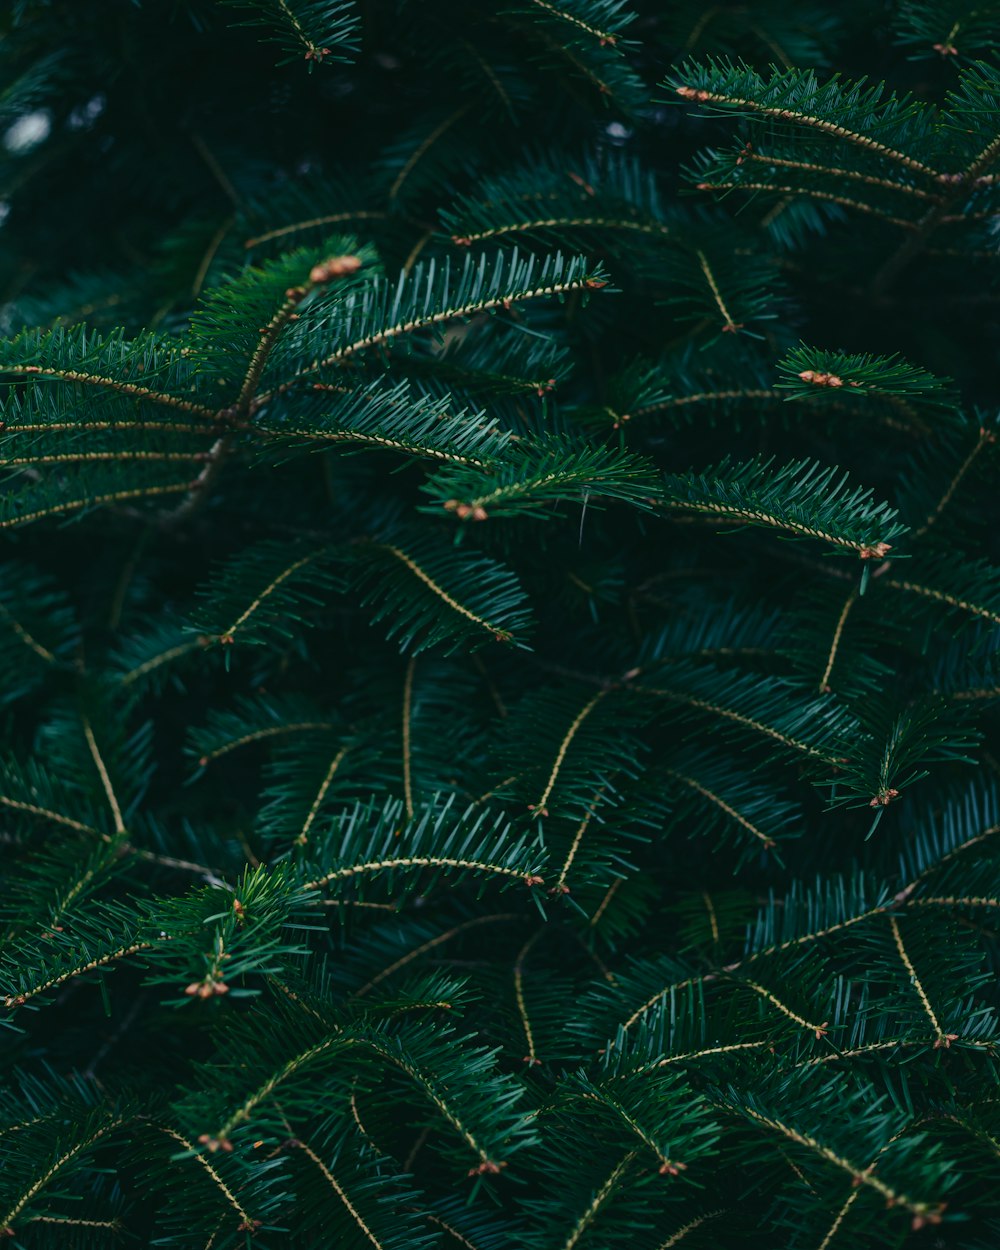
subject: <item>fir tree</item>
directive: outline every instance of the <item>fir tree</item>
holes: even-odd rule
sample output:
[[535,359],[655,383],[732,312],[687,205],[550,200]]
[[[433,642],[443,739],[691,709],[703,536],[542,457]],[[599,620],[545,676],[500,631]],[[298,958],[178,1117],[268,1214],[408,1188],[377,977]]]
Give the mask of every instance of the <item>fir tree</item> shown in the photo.
[[405,1250],[929,1247],[993,1250],[1000,1236],[997,976],[1000,558],[997,546],[997,222],[1000,218],[1000,6],[986,2],[655,4],[640,0],[180,0],[167,4],[13,0],[2,20],[0,564],[0,839],[4,844],[0,1229],[14,1247],[348,1247]]

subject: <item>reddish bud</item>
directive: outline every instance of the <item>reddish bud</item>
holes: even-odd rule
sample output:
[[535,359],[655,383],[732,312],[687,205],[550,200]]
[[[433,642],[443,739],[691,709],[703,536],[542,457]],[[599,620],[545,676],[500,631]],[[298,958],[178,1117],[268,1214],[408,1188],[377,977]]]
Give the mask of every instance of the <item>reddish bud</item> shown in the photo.
[[475,1176],[487,1174],[499,1174],[501,1170],[507,1167],[506,1162],[496,1163],[487,1159],[481,1162],[478,1166],[469,1170],[468,1176]]
[[329,282],[334,278],[346,276],[359,270],[362,266],[362,262],[360,258],[354,255],[345,255],[331,258],[314,266],[310,271],[309,280],[316,285],[322,285]]

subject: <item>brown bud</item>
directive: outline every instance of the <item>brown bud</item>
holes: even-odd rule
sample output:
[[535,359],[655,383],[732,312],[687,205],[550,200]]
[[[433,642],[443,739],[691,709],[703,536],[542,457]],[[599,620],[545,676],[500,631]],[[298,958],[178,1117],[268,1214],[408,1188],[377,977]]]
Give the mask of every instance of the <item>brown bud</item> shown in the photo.
[[476,1167],[469,1170],[468,1175],[473,1176],[488,1174],[499,1174],[501,1170],[507,1166],[506,1162],[496,1163],[490,1160],[485,1159]]
[[526,885],[530,888],[535,886],[544,884],[544,880],[541,876],[535,875],[527,875],[524,879]]
[[869,806],[873,808],[881,806],[888,806],[892,800],[898,797],[899,793],[898,789],[892,788],[888,788],[881,791],[871,799]]
[[891,545],[883,541],[877,542],[879,543],[861,547],[859,554],[859,558],[863,560],[876,559],[883,559],[887,553],[891,550]]
[[355,272],[361,268],[362,262],[360,258],[354,255],[344,255],[331,258],[314,266],[309,273],[310,281],[316,285],[322,285],[337,277],[345,276]]
[[462,247],[470,247],[473,241],[471,237],[467,236],[452,236],[452,241],[454,245]]
[[682,1171],[687,1169],[687,1165],[683,1163],[666,1160],[659,1169],[659,1174],[677,1176]]

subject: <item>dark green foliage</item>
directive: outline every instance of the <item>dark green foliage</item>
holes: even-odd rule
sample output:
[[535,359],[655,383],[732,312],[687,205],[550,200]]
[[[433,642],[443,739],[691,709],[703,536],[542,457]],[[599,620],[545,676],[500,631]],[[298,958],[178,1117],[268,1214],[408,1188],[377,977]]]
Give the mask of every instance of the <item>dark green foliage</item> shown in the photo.
[[644,0],[184,0],[93,6],[74,0],[17,0],[0,18],[0,730],[0,1239],[27,1250],[124,1246],[410,1250],[994,1249],[1000,1239],[998,1025],[1000,574],[996,480],[1000,17],[995,3],[654,3]]

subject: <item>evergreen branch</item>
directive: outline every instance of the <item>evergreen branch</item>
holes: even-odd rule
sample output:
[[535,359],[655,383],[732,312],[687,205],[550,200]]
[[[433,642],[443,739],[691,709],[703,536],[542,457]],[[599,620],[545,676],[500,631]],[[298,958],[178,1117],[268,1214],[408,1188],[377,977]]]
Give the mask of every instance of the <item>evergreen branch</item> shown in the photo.
[[215,438],[217,431],[215,425],[202,425],[168,422],[146,421],[138,418],[134,420],[85,420],[69,422],[15,423],[7,422],[6,429],[10,434],[37,433],[47,434],[52,433],[101,432],[190,434],[207,438]]
[[756,993],[779,1012],[807,1031],[814,1034],[817,1040],[825,1036],[827,1029],[827,1022],[816,1024],[805,1019],[797,1013],[772,992],[758,983],[747,978],[738,978],[737,983],[746,987]]
[[350,61],[358,46],[360,18],[353,0],[223,0],[227,5],[257,10],[261,16],[249,19],[239,25],[261,26],[275,30],[275,39],[286,55],[279,63],[283,65],[302,58],[312,67],[318,64]]
[[867,185],[898,192],[923,200],[935,200],[940,198],[937,194],[908,183],[898,181],[848,167],[826,165],[810,161],[797,160],[778,156],[771,152],[761,152],[744,147],[739,149],[736,163],[744,162],[797,170],[809,174],[817,174],[833,178],[860,182]]
[[524,1062],[532,1066],[540,1065],[542,1061],[537,1057],[535,1040],[525,999],[523,983],[524,979],[524,963],[528,953],[541,936],[543,930],[539,930],[526,941],[516,956],[513,971],[513,980],[515,1001],[528,1049]]
[[670,671],[671,685],[651,685],[641,678],[628,687],[639,694],[652,696],[697,712],[704,712],[734,727],[762,735],[796,753],[815,760],[836,763],[847,737],[858,730],[851,716],[831,695],[803,701],[801,694],[776,678],[764,678],[678,662]]
[[744,1104],[738,1109],[753,1122],[781,1135],[787,1140],[803,1147],[834,1167],[848,1173],[855,1182],[870,1187],[893,1206],[901,1206],[916,1217],[925,1217],[936,1210],[933,1204],[912,1200],[904,1193],[898,1192],[873,1174],[871,1166],[862,1169],[814,1137],[775,1117],[768,1116]]
[[671,1250],[690,1233],[695,1231],[704,1224],[722,1215],[724,1210],[720,1209],[697,1216],[682,1226],[665,1241],[658,1246],[656,1250]]
[[793,69],[782,71],[774,70],[767,81],[744,64],[709,58],[703,63],[692,61],[682,64],[663,85],[684,99],[714,105],[818,131],[933,179],[941,178],[937,170],[874,135],[919,137],[930,111],[910,100],[892,95],[884,99],[881,84],[865,89],[863,80],[851,85],[842,85],[837,76],[820,85],[812,72]]
[[499,429],[495,419],[487,419],[484,413],[450,412],[451,398],[436,399],[414,395],[412,385],[403,382],[388,391],[380,384],[356,390],[315,383],[314,390],[334,389],[347,391],[338,408],[294,427],[281,416],[273,423],[266,417],[254,424],[253,436],[284,441],[290,447],[343,443],[396,452],[438,461],[464,464],[486,470],[507,452],[513,436]]
[[294,620],[297,609],[304,603],[316,603],[315,591],[331,586],[331,578],[323,562],[330,560],[330,548],[309,545],[272,542],[249,548],[226,566],[221,575],[204,594],[204,601],[191,624],[201,636],[206,636],[225,646],[231,645],[239,638],[251,643],[260,643],[274,632],[286,633],[289,619]]
[[[522,257],[516,250],[506,256],[501,252],[491,270],[487,269],[485,255],[477,261],[469,256],[461,272],[453,277],[450,263],[418,265],[411,274],[402,274],[394,287],[378,278],[358,295],[348,295],[335,309],[335,327],[343,343],[321,359],[310,361],[276,389],[278,394],[320,370],[341,364],[360,352],[388,345],[397,339],[452,322],[526,301],[606,286],[607,280],[601,269],[591,269],[585,259],[576,257],[566,261],[559,253],[540,262],[533,256]],[[258,407],[273,397],[271,393],[258,397]]]
[[89,719],[85,714],[81,714],[81,722],[88,749],[99,776],[103,790],[113,817],[116,834],[120,836],[126,833],[125,827],[120,806],[106,766],[100,751]]
[[[498,642],[515,642],[515,630],[527,628],[526,598],[516,578],[504,568],[483,558],[467,558],[458,566],[454,551],[426,542],[409,544],[409,551],[392,542],[373,542],[364,546],[361,551],[384,553],[399,563],[409,576],[404,582],[385,570],[385,560],[378,566],[381,577],[369,590],[364,599],[367,604],[378,597],[383,602],[374,619],[382,619],[391,605],[398,615],[390,627],[390,635],[406,630],[406,642],[417,639],[415,649],[420,650],[440,640],[486,636]],[[404,606],[403,594],[412,595],[408,578],[416,579],[431,598]],[[465,602],[457,598],[460,572]],[[492,620],[480,613],[492,607]],[[465,589],[476,583],[475,594]],[[456,587],[454,591],[448,588],[449,581]],[[361,577],[369,577],[366,569]]]
[[411,749],[413,681],[415,672],[416,657],[414,656],[408,661],[404,677],[402,711],[402,761],[404,802],[407,819],[412,820],[414,815],[412,776],[412,756]]
[[[560,871],[555,887],[557,891],[562,890],[565,886],[566,877],[576,857],[578,851],[604,793],[603,787],[594,797],[594,799],[576,830]],[[543,809],[542,815],[546,814]]]
[[308,841],[309,831],[321,807],[332,780],[349,748],[345,746],[339,749],[332,759],[310,808],[300,832],[295,840],[297,845],[303,845]]
[[465,933],[480,926],[503,922],[509,922],[523,919],[518,913],[503,913],[477,917],[454,926],[415,947],[381,970],[351,995],[352,999],[357,999],[365,996],[377,985],[411,963],[431,951]]
[[844,603],[835,625],[827,658],[818,686],[819,693],[828,693],[831,689],[829,682],[836,660],[847,619],[851,611],[858,601],[859,593],[857,589],[852,589]]
[[449,465],[437,472],[421,489],[462,522],[480,522],[492,517],[524,515],[552,516],[558,503],[607,498],[647,509],[657,502],[658,484],[654,468],[648,460],[615,449],[594,447],[567,447],[556,442],[540,440],[530,447],[525,447],[519,461],[497,465],[489,476],[460,465]]
[[[617,45],[620,34],[635,20],[635,14],[626,8],[620,0],[605,0],[597,5],[575,5],[571,2],[556,4],[546,0],[528,0],[528,2],[595,39],[601,47]],[[588,14],[600,13],[601,17],[586,21],[574,8],[581,9]],[[602,20],[603,26],[594,25],[595,20]]]
[[956,470],[945,490],[932,510],[927,516],[922,526],[914,531],[914,537],[920,538],[935,524],[952,500],[956,491],[972,467],[981,452],[995,444],[996,440],[995,434],[984,426],[980,430],[977,440]]
[[777,387],[789,392],[789,399],[819,399],[834,395],[838,400],[859,401],[870,397],[902,397],[910,402],[955,411],[957,399],[951,379],[938,377],[896,356],[882,356],[821,350],[802,344],[787,353],[778,366],[782,378]]
[[153,1126],[179,1144],[185,1150],[185,1156],[193,1159],[201,1166],[232,1208],[241,1219],[241,1229],[252,1230],[256,1227],[256,1223],[243,1207],[236,1196],[203,1153],[192,1143],[171,1127],[154,1122]]
[[984,561],[968,562],[964,568],[950,560],[940,560],[931,565],[930,570],[941,584],[937,586],[887,576],[879,579],[880,586],[918,597],[995,624],[1000,623],[1000,601],[995,598],[1000,581],[996,569]]
[[720,809],[726,817],[733,821],[760,841],[765,850],[775,847],[774,840],[742,815],[739,811],[702,783],[673,769],[664,769],[667,775],[677,780],[703,797]]
[[162,651],[123,673],[120,678],[122,685],[127,686],[155,671],[164,665],[207,646],[211,640],[200,636],[185,641]]
[[801,196],[846,208],[876,217],[902,229],[915,231],[919,228],[918,223],[894,215],[877,206],[832,192],[817,188],[757,182],[741,179],[726,181],[700,181],[697,185],[697,190],[710,191],[759,191],[788,196]]
[[576,1222],[561,1250],[572,1250],[583,1235],[592,1224],[602,1208],[611,1197],[623,1174],[636,1157],[636,1152],[628,1152],[613,1168],[604,1182],[594,1194],[589,1204]]
[[909,977],[910,981],[920,1000],[922,1007],[930,1022],[936,1037],[935,1048],[950,1046],[951,1035],[945,1035],[924,988],[904,945],[896,916],[889,916],[889,923],[897,951]]
[[353,210],[315,217],[311,219],[292,223],[266,231],[244,241],[244,247],[248,250],[278,238],[282,238],[293,233],[299,233],[324,226],[339,225],[354,221],[371,220],[385,220],[389,214],[382,210]]
[[0,616],[7,624],[24,645],[47,664],[56,664],[57,660],[54,654],[34,637],[10,612],[0,601]]
[[415,168],[433,146],[473,108],[472,102],[468,102],[450,114],[434,128],[414,150],[406,160],[390,187],[388,195],[390,202],[396,200],[405,183]]
[[143,941],[139,940],[116,948],[93,958],[80,963],[42,982],[22,989],[15,993],[5,995],[3,1002],[6,1008],[15,1008],[21,1006],[31,999],[70,980],[96,970],[143,951],[154,949],[158,944],[153,940]]
[[335,881],[346,880],[360,875],[411,868],[449,869],[496,875],[526,881],[526,874],[519,870],[481,860],[428,855],[424,856],[400,856],[370,861],[332,870],[323,876],[307,882],[301,887],[306,890],[319,889]]
[[7,458],[0,457],[0,467],[18,467],[30,465],[91,463],[125,463],[134,462],[157,463],[195,463],[209,459],[210,452],[166,452],[122,449],[117,451],[81,452],[27,456]]
[[314,291],[325,288],[333,281],[355,273],[363,267],[362,257],[353,255],[343,255],[333,257],[312,267],[307,282],[288,289],[284,300],[261,331],[261,338],[249,361],[235,404],[238,413],[246,415],[249,411],[267,361],[282,332],[292,319],[296,318],[296,308]]
[[698,261],[714,300],[724,321],[724,329],[733,333],[740,328],[734,321],[723,299],[715,278],[703,251],[697,248],[696,253]]
[[872,502],[872,490],[859,487],[848,493],[846,474],[840,476],[837,467],[823,469],[817,462],[794,461],[772,470],[773,459],[733,463],[727,458],[714,468],[697,475],[692,473],[671,475],[665,479],[663,508],[706,513],[788,532],[795,537],[816,538],[836,548],[855,551],[862,560],[882,557],[890,548],[889,541],[907,529],[894,519],[897,513],[886,504]]
[[[476,811],[473,805],[460,814],[451,814],[452,801],[424,805],[413,820],[400,826],[405,814],[401,804],[393,799],[380,811],[360,805],[336,819],[323,833],[322,841],[330,846],[316,845],[311,864],[302,865],[303,891],[312,892],[332,883],[403,870],[461,871],[536,885],[540,882],[537,853],[523,835],[515,840],[509,836],[507,823],[500,817]],[[315,870],[322,860],[328,860],[321,872]],[[408,848],[409,854],[399,854],[400,846]]]
[[14,1235],[13,1223],[36,1196],[72,1161],[95,1145],[100,1140],[124,1125],[127,1121],[122,1116],[102,1124],[86,1138],[70,1147],[48,1167],[44,1173],[34,1181],[32,1185],[17,1198],[13,1207],[0,1220],[0,1228],[6,1236]]
[[292,1138],[288,1143],[290,1147],[300,1149],[315,1165],[327,1183],[348,1212],[362,1234],[377,1250],[385,1250],[382,1244],[365,1222],[346,1191],[320,1157],[308,1144],[297,1138]]
[[199,762],[206,764],[215,760],[232,750],[273,737],[294,733],[328,730],[334,728],[333,723],[324,721],[304,721],[257,729],[206,754]]
[[44,366],[7,364],[0,360],[0,372],[21,376],[44,377],[107,389],[129,397],[199,415],[210,421],[218,419],[216,410],[193,401],[114,378],[77,371]]
[[0,530],[19,527],[37,521],[84,509],[92,508],[161,496],[169,494],[185,493],[189,490],[190,482],[186,480],[178,483],[156,484],[136,488],[116,490],[65,502],[54,504],[25,513],[16,513],[0,519]]
[[531,218],[503,224],[463,235],[453,235],[451,242],[457,246],[466,247],[489,240],[515,234],[528,234],[538,231],[570,229],[591,229],[615,231],[630,231],[656,236],[664,236],[672,233],[665,223],[588,215],[580,216],[559,215],[542,218]]
[[[85,834],[97,834],[99,830],[56,811],[22,801],[16,800],[8,796],[0,795],[0,805],[12,810],[26,813]],[[99,835],[106,840],[108,835]]]
[[548,816],[547,803],[553,790],[567,752],[575,736],[586,718],[600,702],[607,692],[602,690],[597,693],[578,713],[569,726],[558,747],[554,763],[546,781],[542,795],[536,803],[530,805],[530,809],[544,816]]

